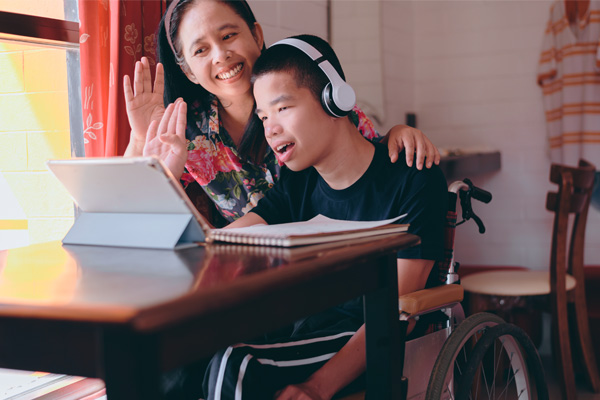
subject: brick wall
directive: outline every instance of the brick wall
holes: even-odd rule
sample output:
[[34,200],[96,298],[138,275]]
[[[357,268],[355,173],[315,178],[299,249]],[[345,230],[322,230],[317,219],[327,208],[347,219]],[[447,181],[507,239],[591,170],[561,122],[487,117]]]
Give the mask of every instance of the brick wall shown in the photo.
[[70,158],[70,148],[66,68],[66,55],[64,50],[48,48],[11,42],[0,42],[0,154],[0,249],[19,246],[62,238],[73,221],[73,208],[72,203],[60,185],[46,169],[45,161],[52,158]]
[[347,80],[353,87],[357,96],[357,103],[379,129],[385,121],[386,111],[384,106],[383,87],[382,26],[382,3],[375,1],[338,1],[332,1],[332,12],[331,43],[341,61]]
[[325,0],[255,0],[248,0],[257,20],[263,28],[266,46],[268,46],[279,40],[293,35],[304,34],[312,34],[325,38],[327,35],[327,1]]
[[[439,146],[489,145],[502,151],[502,171],[473,178],[474,182],[490,190],[495,195],[491,204],[477,208],[488,229],[486,235],[479,235],[475,225],[460,227],[456,241],[457,259],[469,264],[522,265],[539,269],[548,268],[552,215],[544,209],[546,192],[554,187],[548,180],[550,162],[547,153],[546,129],[540,88],[536,84],[536,69],[550,6],[550,1],[489,1],[483,2],[428,1],[415,3],[415,100],[421,129]],[[600,259],[600,212],[591,209],[588,224],[586,251],[586,264],[597,264]]]

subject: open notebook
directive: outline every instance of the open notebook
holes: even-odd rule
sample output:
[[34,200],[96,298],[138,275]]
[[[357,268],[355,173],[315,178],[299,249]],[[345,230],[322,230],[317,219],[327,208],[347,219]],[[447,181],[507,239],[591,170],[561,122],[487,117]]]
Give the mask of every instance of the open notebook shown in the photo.
[[154,157],[77,158],[69,160],[52,160],[47,162],[48,168],[60,180],[81,211],[73,226],[62,241],[66,244],[79,244],[153,248],[177,248],[194,245],[198,242],[210,242],[217,241],[246,244],[289,247],[334,241],[406,231],[409,225],[393,224],[403,216],[383,221],[341,221],[319,216],[309,221],[276,225],[258,225],[246,228],[226,229],[214,229],[196,209],[187,196],[181,185],[159,159]]

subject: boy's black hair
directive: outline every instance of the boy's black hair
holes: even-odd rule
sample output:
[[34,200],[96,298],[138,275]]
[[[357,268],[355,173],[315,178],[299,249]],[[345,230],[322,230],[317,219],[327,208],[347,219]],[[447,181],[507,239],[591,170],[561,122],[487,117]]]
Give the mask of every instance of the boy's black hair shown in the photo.
[[[254,65],[252,77],[252,82],[263,75],[276,72],[287,72],[294,75],[297,86],[308,88],[320,104],[321,102],[322,92],[329,81],[326,75],[310,57],[301,50],[293,46],[281,44],[270,47],[263,52]],[[239,152],[247,158],[252,154],[258,154],[262,156],[261,149],[266,149],[266,140],[262,123],[254,114],[248,124]],[[338,58],[331,46],[324,40],[316,36],[310,35],[300,35],[292,37],[306,42],[319,51],[332,65],[345,81],[345,76]]]
[[[274,72],[288,72],[293,74],[295,78],[297,86],[308,88],[315,96],[318,101],[321,102],[321,95],[323,90],[329,81],[325,74],[312,59],[301,50],[293,46],[285,44],[280,44],[271,47],[264,51],[254,65],[252,77],[253,81],[262,75]],[[319,37],[305,34],[291,37],[299,39],[309,44],[317,50],[329,61],[339,74],[345,81],[345,76],[338,58],[334,51],[326,41]]]

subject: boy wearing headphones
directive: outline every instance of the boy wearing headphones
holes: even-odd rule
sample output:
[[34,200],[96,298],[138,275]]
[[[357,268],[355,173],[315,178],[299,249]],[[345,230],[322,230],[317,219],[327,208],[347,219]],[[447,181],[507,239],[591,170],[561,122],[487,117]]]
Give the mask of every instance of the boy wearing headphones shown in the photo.
[[[435,165],[430,169],[419,170],[407,166],[401,155],[396,163],[391,163],[386,146],[365,140],[347,115],[355,103],[354,91],[345,81],[339,60],[327,42],[315,36],[302,35],[277,42],[261,54],[253,69],[256,113],[262,124],[257,124],[255,138],[258,144],[266,140],[281,164],[285,164],[278,182],[252,210],[228,227],[239,227],[260,224],[275,224],[307,220],[319,214],[332,218],[350,220],[381,220],[408,214],[399,222],[411,224],[408,231],[421,237],[421,244],[398,253],[398,293],[405,294],[424,288],[428,282],[435,285],[437,272],[432,270],[435,261],[443,257],[443,227],[446,211],[447,185],[441,170]],[[204,376],[203,389],[205,399],[275,399],[279,400],[298,399],[326,400],[330,398],[361,376],[366,367],[365,340],[362,297],[298,321],[291,326],[264,336],[259,342],[238,344],[220,352],[212,358]],[[171,122],[164,140],[184,147],[185,141],[174,138],[184,134],[186,124]],[[185,107],[180,105],[171,121],[185,121]],[[185,386],[195,379],[188,374]]]
[[[275,43],[260,56],[253,69],[256,112],[264,127],[264,137],[281,163],[286,165],[279,181],[250,213],[228,226],[239,227],[262,223],[274,224],[307,220],[319,214],[338,219],[355,220],[380,220],[408,214],[401,222],[410,224],[409,232],[419,235],[422,240],[420,245],[398,253],[398,287],[400,295],[425,288],[435,261],[442,258],[447,185],[441,170],[435,166],[428,171],[407,167],[402,156],[394,165],[389,160],[387,148],[364,139],[346,115],[354,105],[355,97],[352,88],[345,83],[339,61],[328,43],[314,36],[302,35]],[[288,329],[270,335],[260,344],[240,344],[229,348],[213,358],[204,382],[207,399],[266,399],[274,397],[279,400],[292,399],[329,399],[363,373],[366,363],[362,302],[361,298],[296,322]]]

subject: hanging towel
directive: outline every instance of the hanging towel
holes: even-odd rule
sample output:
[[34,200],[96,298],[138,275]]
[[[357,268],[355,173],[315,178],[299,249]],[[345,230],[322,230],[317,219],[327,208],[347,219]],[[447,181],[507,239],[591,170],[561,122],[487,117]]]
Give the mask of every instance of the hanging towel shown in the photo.
[[570,24],[566,14],[564,0],[558,0],[551,5],[549,18],[543,41],[543,46],[538,69],[537,82],[542,87],[547,126],[550,155],[552,161],[569,165],[577,165],[579,158],[584,158],[598,166],[600,162],[600,1],[591,1],[586,13]]

